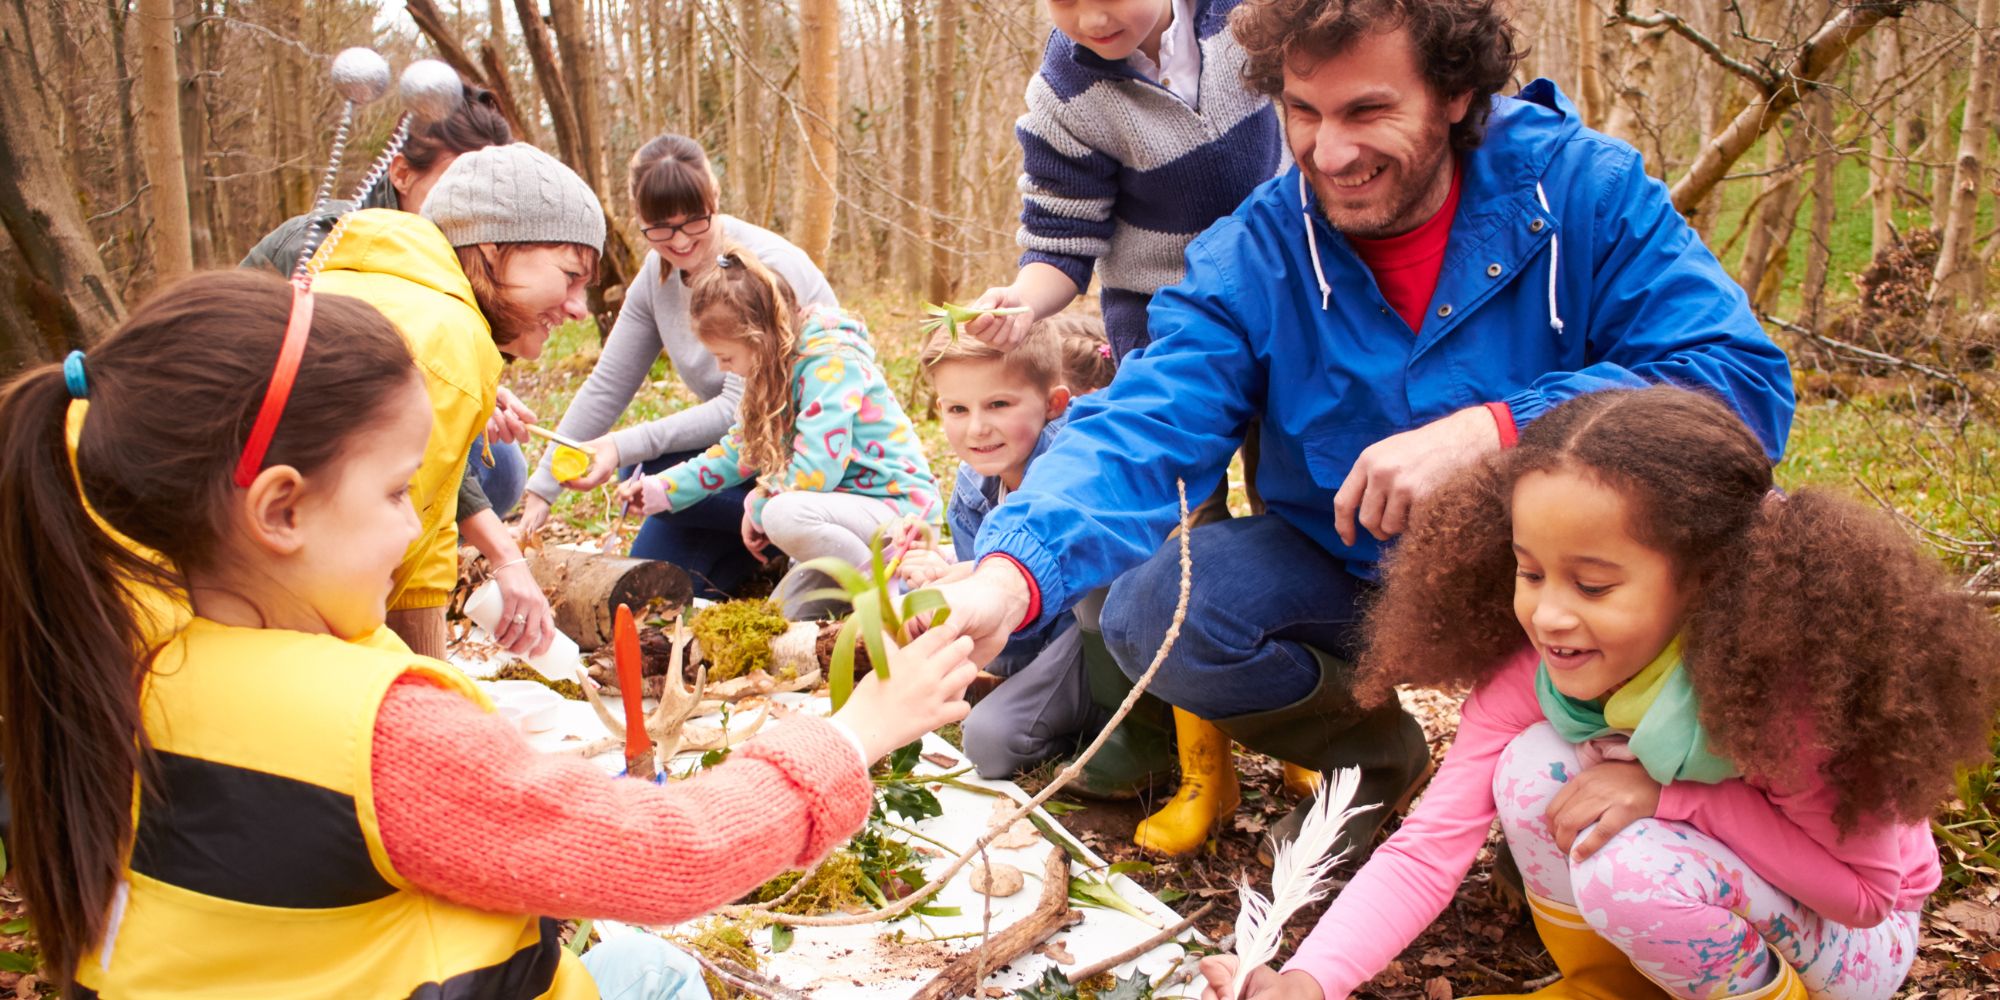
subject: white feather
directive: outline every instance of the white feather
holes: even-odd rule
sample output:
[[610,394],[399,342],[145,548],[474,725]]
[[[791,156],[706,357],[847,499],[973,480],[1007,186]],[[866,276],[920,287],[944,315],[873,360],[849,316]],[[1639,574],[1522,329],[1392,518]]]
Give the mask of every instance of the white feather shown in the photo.
[[1379,806],[1374,803],[1351,809],[1360,778],[1359,768],[1343,768],[1322,781],[1318,796],[1293,842],[1278,846],[1273,859],[1271,898],[1267,898],[1257,891],[1247,877],[1239,879],[1240,908],[1235,927],[1235,943],[1239,966],[1227,997],[1236,1000],[1241,997],[1252,973],[1276,956],[1285,922],[1299,909],[1324,897],[1332,887],[1326,882],[1330,871],[1345,858],[1347,851],[1328,856],[1336,839],[1352,817]]

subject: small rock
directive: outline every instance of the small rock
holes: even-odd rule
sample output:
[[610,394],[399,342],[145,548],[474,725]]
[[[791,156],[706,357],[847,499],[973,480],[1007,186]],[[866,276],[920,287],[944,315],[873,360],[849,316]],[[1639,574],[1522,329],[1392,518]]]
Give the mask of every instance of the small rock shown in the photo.
[[1004,863],[995,863],[985,866],[974,864],[968,877],[970,887],[975,891],[990,897],[1008,897],[1018,892],[1024,887],[1024,876],[1018,868]]

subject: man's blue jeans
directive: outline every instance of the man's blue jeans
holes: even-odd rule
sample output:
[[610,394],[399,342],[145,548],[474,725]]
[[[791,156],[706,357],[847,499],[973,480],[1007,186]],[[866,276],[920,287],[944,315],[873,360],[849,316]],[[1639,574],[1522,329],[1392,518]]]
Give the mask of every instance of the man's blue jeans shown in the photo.
[[[669,562],[687,571],[693,583],[693,596],[722,601],[754,573],[760,564],[742,544],[741,522],[751,485],[747,483],[721,491],[681,511],[660,513],[646,518],[631,546],[631,556]],[[655,474],[703,453],[699,450],[665,455],[642,463],[639,468],[647,474]],[[630,477],[630,468],[620,471],[620,480]],[[774,558],[783,555],[771,549]]]
[[[1345,564],[1279,516],[1266,514],[1205,524],[1194,528],[1189,540],[1192,566],[1189,608],[1176,643],[1147,690],[1171,704],[1211,720],[1285,707],[1309,697],[1320,681],[1320,666],[1306,645],[1350,662],[1357,650],[1361,600],[1372,585],[1348,573]],[[1126,675],[1135,678],[1151,663],[1171,621],[1179,592],[1179,544],[1177,539],[1113,583],[1102,614],[1103,636],[1110,651]]]
[[490,468],[483,463],[483,437],[475,440],[471,449],[469,460],[482,491],[486,496],[496,516],[505,517],[518,505],[524,493],[528,475],[528,466],[520,446],[512,443],[495,443],[490,447],[494,464]]

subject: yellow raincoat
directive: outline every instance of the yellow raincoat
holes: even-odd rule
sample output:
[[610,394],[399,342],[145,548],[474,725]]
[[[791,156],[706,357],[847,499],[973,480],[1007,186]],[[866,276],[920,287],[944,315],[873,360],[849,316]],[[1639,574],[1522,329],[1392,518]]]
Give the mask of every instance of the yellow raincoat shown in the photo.
[[314,287],[317,292],[353,296],[374,305],[402,333],[423,377],[434,414],[423,462],[412,482],[412,499],[423,528],[395,573],[397,587],[389,601],[391,611],[446,606],[457,574],[457,498],[470,448],[493,411],[504,361],[452,247],[434,224],[418,215],[387,209],[370,209],[347,214],[343,236],[322,261]]

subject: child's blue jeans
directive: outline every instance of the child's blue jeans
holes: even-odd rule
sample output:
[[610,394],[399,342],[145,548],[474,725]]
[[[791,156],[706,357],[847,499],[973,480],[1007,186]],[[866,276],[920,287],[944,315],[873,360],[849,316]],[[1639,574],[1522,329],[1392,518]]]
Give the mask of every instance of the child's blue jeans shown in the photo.
[[581,962],[594,979],[603,1000],[711,1000],[698,963],[691,957],[659,938],[644,933],[624,933],[607,937],[581,954]]
[[[718,492],[682,511],[659,513],[646,518],[629,551],[633,557],[670,562],[688,572],[693,583],[693,596],[723,601],[760,566],[741,540],[741,522],[751,486],[747,483]],[[640,464],[640,470],[652,475],[701,454],[702,450],[664,455]],[[620,471],[621,482],[632,473],[629,467]]]

